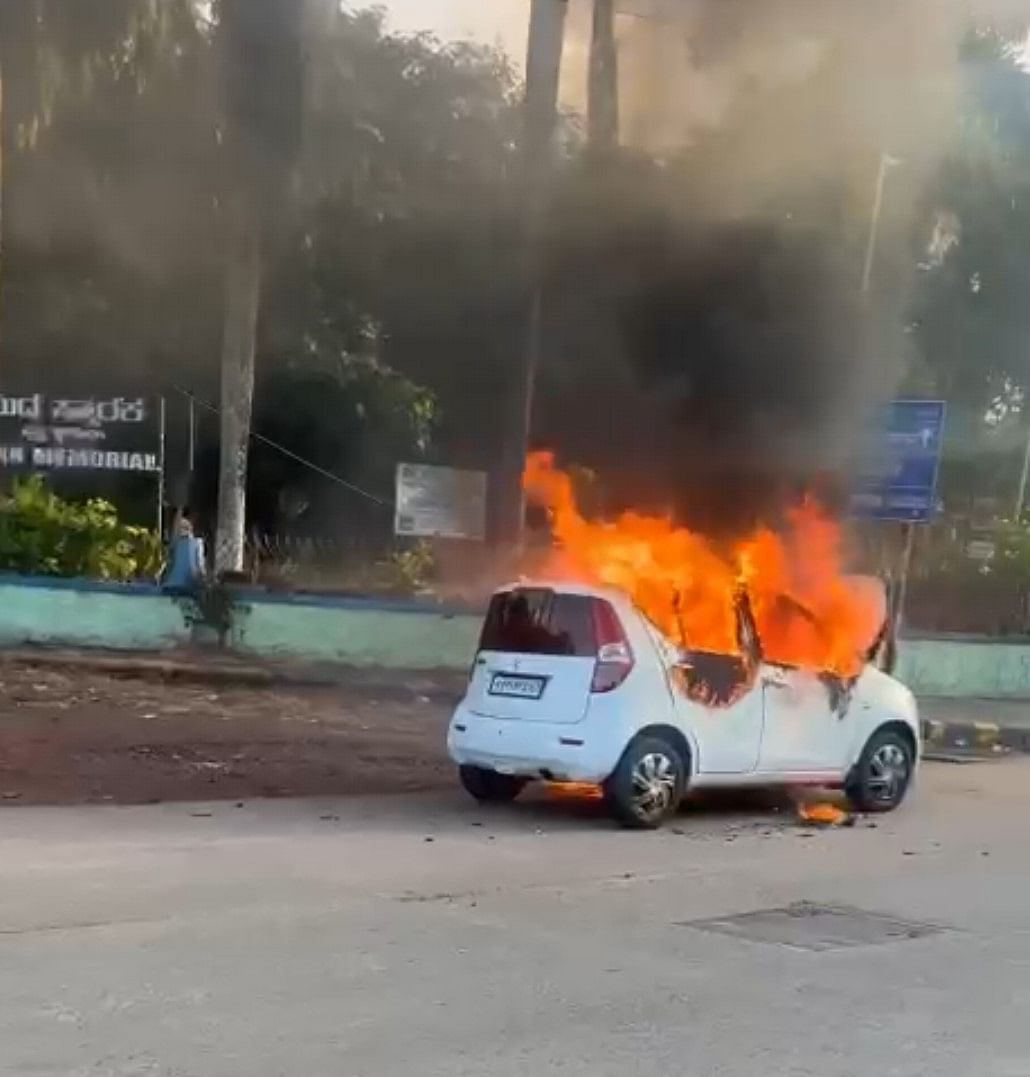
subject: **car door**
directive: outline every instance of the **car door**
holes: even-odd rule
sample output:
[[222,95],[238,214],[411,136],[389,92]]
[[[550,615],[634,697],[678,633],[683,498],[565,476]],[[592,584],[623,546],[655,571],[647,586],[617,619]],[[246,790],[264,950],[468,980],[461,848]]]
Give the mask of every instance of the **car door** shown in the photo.
[[749,675],[744,660],[731,656],[687,652],[680,656],[671,673],[674,701],[680,726],[695,741],[698,757],[695,765],[702,774],[721,775],[741,775],[753,772],[758,765],[763,727],[763,695],[760,685]]
[[744,775],[754,772],[758,766],[764,720],[763,697],[756,671],[757,644],[751,620],[738,612],[738,632],[741,655],[733,655],[687,650],[673,644],[645,617],[644,622],[666,669],[677,724],[697,749],[696,769],[703,775]]
[[777,773],[835,772],[843,768],[850,745],[851,724],[845,689],[838,684],[815,673],[800,669],[764,664],[761,670],[760,683],[764,712],[759,768],[762,772]]

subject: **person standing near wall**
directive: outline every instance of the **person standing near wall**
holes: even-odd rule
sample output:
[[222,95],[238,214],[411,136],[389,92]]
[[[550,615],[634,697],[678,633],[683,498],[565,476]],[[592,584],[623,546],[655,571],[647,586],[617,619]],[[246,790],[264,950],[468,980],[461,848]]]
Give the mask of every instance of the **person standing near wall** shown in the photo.
[[176,516],[162,580],[162,587],[168,591],[195,591],[202,587],[206,578],[206,560],[203,540],[196,535],[189,515],[181,510]]

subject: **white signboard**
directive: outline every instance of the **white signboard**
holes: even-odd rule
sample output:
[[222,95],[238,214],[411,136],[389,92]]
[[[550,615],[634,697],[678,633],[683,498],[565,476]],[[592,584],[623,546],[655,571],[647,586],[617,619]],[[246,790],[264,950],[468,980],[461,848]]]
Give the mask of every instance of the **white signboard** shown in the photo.
[[994,541],[989,539],[974,539],[969,542],[966,548],[967,557],[971,560],[984,563],[993,561],[996,555],[996,545]]
[[397,470],[395,532],[398,536],[419,537],[434,537],[483,541],[486,533],[487,475],[483,472],[413,464],[399,464]]

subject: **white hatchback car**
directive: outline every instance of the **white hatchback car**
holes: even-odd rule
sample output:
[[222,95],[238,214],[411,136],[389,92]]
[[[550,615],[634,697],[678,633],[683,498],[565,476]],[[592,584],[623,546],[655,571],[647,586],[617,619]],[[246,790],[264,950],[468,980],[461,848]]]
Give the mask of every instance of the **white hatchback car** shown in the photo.
[[577,585],[522,584],[499,590],[491,601],[465,696],[452,718],[447,745],[466,790],[480,801],[511,801],[533,780],[600,784],[611,812],[629,827],[654,828],[676,811],[687,788],[809,784],[843,787],[859,810],[890,812],[902,802],[915,774],[921,752],[916,700],[906,687],[869,663],[855,681],[765,663],[746,602],[738,610],[742,649],[748,658],[681,651],[666,639],[624,593]]

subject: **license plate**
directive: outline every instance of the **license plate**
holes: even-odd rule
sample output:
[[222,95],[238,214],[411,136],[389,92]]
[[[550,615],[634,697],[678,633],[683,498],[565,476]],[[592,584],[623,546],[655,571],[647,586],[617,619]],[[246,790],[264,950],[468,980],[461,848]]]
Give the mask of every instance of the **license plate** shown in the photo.
[[543,695],[547,681],[547,677],[518,675],[499,673],[493,676],[489,689],[489,695],[496,696],[532,700],[539,700]]

